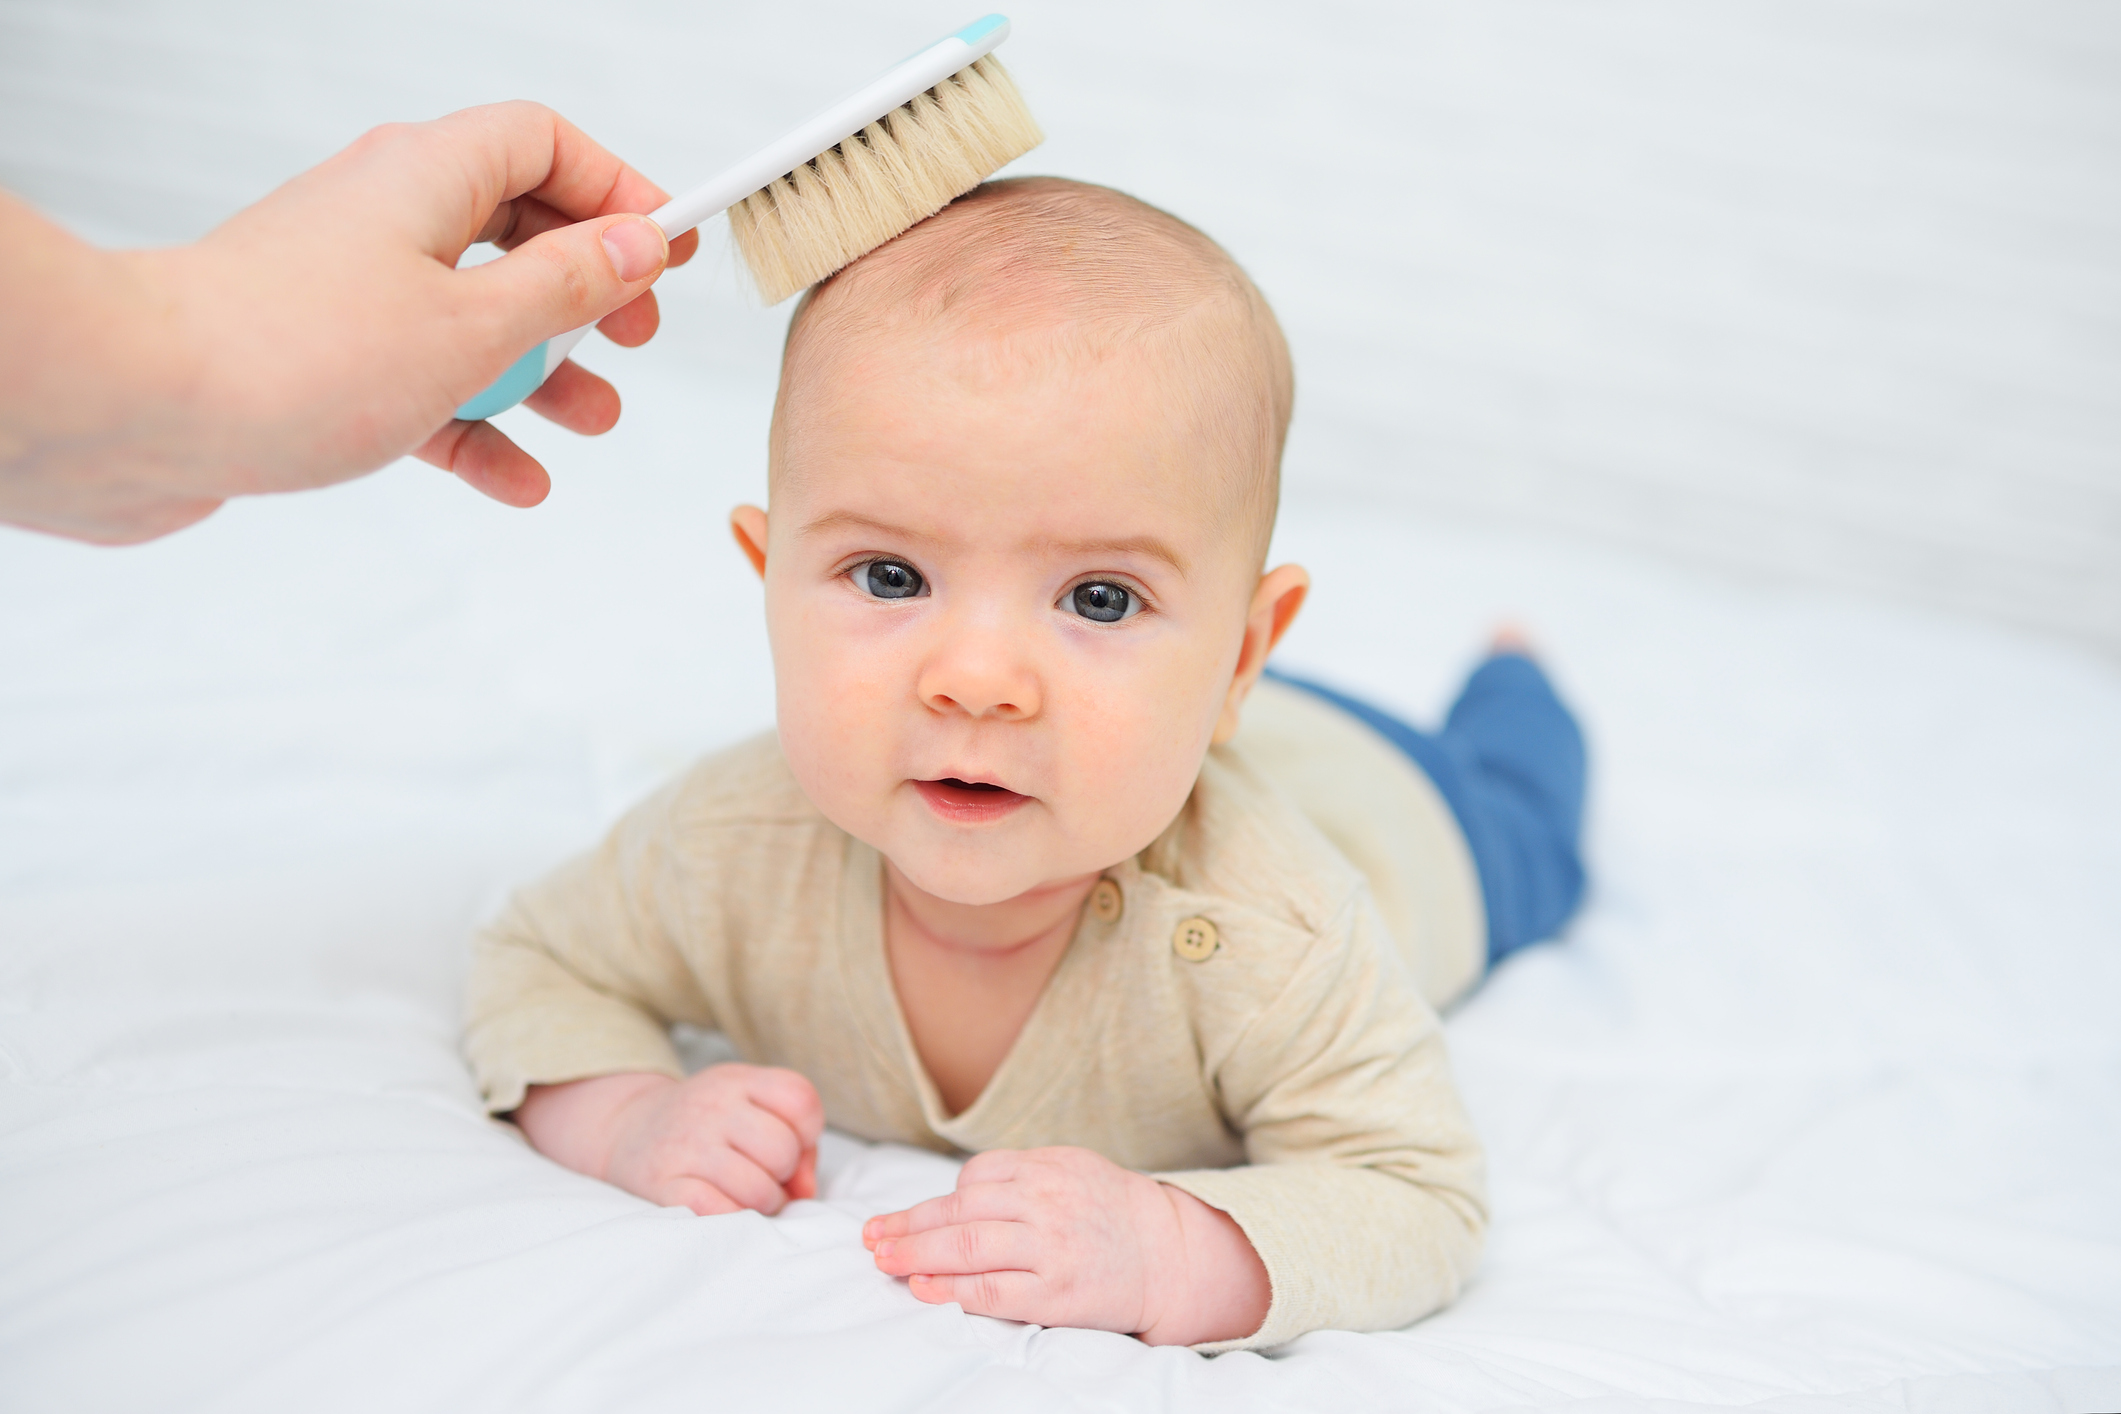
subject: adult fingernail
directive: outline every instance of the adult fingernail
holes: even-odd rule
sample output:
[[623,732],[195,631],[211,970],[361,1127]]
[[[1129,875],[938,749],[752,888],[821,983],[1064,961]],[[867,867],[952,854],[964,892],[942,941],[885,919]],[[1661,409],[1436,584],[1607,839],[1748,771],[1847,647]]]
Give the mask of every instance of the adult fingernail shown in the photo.
[[634,216],[612,223],[602,233],[602,243],[620,281],[630,283],[645,277],[658,269],[665,258],[667,243],[661,229],[646,217]]

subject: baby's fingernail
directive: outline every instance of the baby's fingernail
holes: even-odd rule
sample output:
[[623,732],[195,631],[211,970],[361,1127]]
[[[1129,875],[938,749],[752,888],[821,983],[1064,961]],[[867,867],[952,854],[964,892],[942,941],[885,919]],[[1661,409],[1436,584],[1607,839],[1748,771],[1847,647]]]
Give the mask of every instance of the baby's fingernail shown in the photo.
[[653,273],[663,263],[667,243],[659,227],[646,217],[634,216],[617,221],[606,227],[602,235],[602,243],[620,281],[630,283]]
[[880,1259],[885,1259],[891,1256],[895,1248],[895,1243],[888,1241],[880,1243],[876,1249],[876,1256]]

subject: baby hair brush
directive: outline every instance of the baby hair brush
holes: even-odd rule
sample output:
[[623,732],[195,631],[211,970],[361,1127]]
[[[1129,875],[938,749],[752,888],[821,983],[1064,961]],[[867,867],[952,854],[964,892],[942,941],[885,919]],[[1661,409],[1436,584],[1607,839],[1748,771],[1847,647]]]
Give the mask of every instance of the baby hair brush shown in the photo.
[[[993,50],[1010,34],[1008,18],[994,13],[928,46],[762,150],[650,214],[671,239],[726,209],[737,247],[765,302],[775,304],[905,231],[1040,142],[1043,136]],[[455,411],[459,419],[482,420],[514,405],[537,389],[589,331],[585,326],[536,345],[494,383]]]

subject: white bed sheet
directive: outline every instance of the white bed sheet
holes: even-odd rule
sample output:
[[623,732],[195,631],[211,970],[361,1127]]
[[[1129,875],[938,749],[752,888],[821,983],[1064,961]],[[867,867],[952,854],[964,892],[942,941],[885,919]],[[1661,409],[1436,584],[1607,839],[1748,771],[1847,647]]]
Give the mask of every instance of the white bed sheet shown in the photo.
[[1905,611],[1736,583],[1360,504],[1297,499],[1279,544],[1319,569],[1319,590],[1286,659],[1419,715],[1434,713],[1490,621],[1516,614],[1539,633],[1596,742],[1591,906],[1564,942],[1515,959],[1450,1022],[1461,1081],[1492,1150],[1494,1231],[1485,1266],[1457,1306],[1400,1334],[1315,1333],[1279,1353],[1206,1359],[1105,1334],[1029,1329],[922,1305],[871,1269],[855,1238],[860,1217],[948,1187],[952,1166],[932,1155],[832,1141],[825,1197],[772,1220],[664,1212],[545,1162],[480,1113],[454,1045],[463,942],[478,915],[689,755],[770,719],[755,590],[719,531],[721,509],[756,483],[755,439],[702,455],[692,434],[704,417],[756,434],[758,388],[637,373],[628,423],[594,451],[521,423],[565,468],[554,505],[520,517],[416,466],[330,493],[237,507],[176,540],[117,554],[0,533],[0,1407],[11,1411],[824,1408],[2094,1410],[2121,1404],[2121,672],[2082,651]]

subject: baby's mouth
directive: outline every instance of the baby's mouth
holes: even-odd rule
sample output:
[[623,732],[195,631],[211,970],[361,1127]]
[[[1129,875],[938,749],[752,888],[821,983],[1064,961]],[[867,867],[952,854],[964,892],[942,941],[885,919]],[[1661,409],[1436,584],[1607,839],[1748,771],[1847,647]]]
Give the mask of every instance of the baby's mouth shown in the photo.
[[983,824],[1001,819],[1032,799],[994,783],[973,781],[953,777],[913,782],[916,789],[932,810],[947,821],[960,824]]

